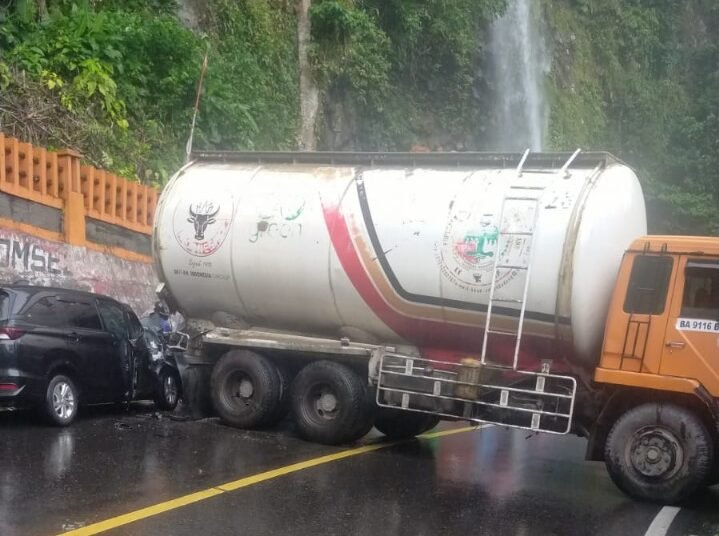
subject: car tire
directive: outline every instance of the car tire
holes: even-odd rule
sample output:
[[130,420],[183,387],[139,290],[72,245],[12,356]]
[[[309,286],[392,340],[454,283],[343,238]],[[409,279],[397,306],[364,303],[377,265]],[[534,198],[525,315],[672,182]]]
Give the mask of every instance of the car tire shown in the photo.
[[292,413],[300,435],[304,439],[321,444],[334,445],[353,442],[365,435],[372,426],[372,407],[367,382],[351,369],[344,365],[329,361],[316,361],[304,367],[298,374],[292,384],[291,395]]
[[44,413],[50,424],[63,427],[71,424],[75,419],[77,415],[79,403],[79,393],[72,379],[65,375],[56,375],[50,381],[47,388],[44,406]]
[[165,411],[171,411],[175,409],[178,403],[180,395],[180,383],[179,374],[175,370],[168,368],[163,368],[158,377],[159,385],[155,397],[155,404],[158,409]]
[[265,427],[275,423],[280,416],[283,390],[280,374],[271,361],[259,354],[246,350],[234,350],[223,355],[212,370],[210,391],[214,409],[224,422],[233,426],[246,429]]
[[702,421],[695,413],[681,406],[667,403],[646,403],[631,409],[619,418],[609,433],[605,446],[605,463],[610,476],[616,485],[628,495],[636,499],[665,504],[678,504],[690,497],[708,481],[713,467],[714,448],[711,435]]
[[437,426],[440,421],[439,417],[430,414],[384,408],[379,409],[375,423],[375,427],[383,434],[391,439],[407,439],[421,434]]

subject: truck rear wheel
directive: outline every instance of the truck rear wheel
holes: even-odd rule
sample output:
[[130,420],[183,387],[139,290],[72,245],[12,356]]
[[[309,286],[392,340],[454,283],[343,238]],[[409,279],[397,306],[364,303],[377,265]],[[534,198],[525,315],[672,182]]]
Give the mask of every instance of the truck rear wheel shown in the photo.
[[373,403],[370,397],[367,382],[352,370],[344,365],[329,361],[316,361],[304,367],[295,378],[291,390],[291,400],[292,412],[300,434],[304,439],[323,444],[334,445],[355,441],[367,433],[372,425]]
[[279,372],[271,361],[259,354],[246,350],[233,350],[221,357],[214,367],[211,378],[211,395],[214,408],[223,421],[233,426],[248,429],[269,426],[277,422],[282,417],[283,398],[286,394]]
[[680,503],[689,497],[707,482],[712,469],[714,448],[710,434],[703,423],[692,411],[675,404],[649,403],[632,408],[619,418],[609,433],[605,447],[605,461],[609,474],[616,485],[628,495],[637,499],[666,504]]
[[387,408],[381,408],[378,413],[375,423],[375,427],[382,433],[389,438],[394,439],[404,439],[413,437],[421,434],[435,427],[440,421],[439,417],[430,414],[407,411],[396,410]]

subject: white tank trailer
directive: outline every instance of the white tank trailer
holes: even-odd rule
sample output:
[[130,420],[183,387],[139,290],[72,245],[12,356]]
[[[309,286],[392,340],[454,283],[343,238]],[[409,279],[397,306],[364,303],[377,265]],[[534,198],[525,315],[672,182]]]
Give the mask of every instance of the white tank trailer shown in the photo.
[[[296,372],[299,384],[307,364],[351,366],[375,387],[371,390],[380,406],[563,433],[569,431],[572,407],[557,412],[569,418],[545,427],[543,412],[528,411],[521,423],[493,417],[492,411],[520,403],[506,398],[507,387],[529,381],[536,392],[535,375],[593,369],[598,357],[609,301],[622,255],[633,239],[646,233],[646,214],[640,183],[631,169],[607,153],[546,154],[418,153],[240,153],[203,152],[172,178],[161,196],[155,218],[153,251],[164,298],[200,329],[188,353],[188,362],[214,364],[212,400],[222,417],[233,423],[230,400],[258,397],[256,381],[245,372],[228,381],[234,366],[220,367],[221,355],[240,364],[250,359],[268,361],[283,370],[275,374],[285,386]],[[337,400],[320,389],[309,397],[320,413],[335,412]],[[559,375],[556,392],[576,393],[575,377]],[[338,437],[304,433],[315,441],[336,442]],[[367,427],[358,423],[342,441]],[[258,422],[234,419],[235,424],[253,426]],[[408,384],[403,374],[425,384]],[[262,423],[282,413],[276,409]],[[495,382],[504,388],[491,394]]]

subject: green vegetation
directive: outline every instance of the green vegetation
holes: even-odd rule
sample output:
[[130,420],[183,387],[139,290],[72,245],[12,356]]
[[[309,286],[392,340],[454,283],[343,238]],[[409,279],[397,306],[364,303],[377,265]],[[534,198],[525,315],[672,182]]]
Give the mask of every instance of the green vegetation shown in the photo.
[[4,132],[44,145],[77,147],[90,162],[129,177],[162,184],[183,162],[201,63],[208,46],[212,54],[195,139],[200,147],[267,148],[291,147],[296,121],[295,37],[292,12],[270,2],[212,0],[202,31],[194,32],[182,25],[175,15],[175,2],[168,0],[141,1],[111,0],[47,0],[47,13],[41,14],[36,0],[13,0],[0,14],[0,123]]
[[[291,149],[296,147],[299,113],[296,0],[212,0],[184,3],[202,7],[190,29],[180,21],[176,0],[0,0],[0,128],[6,133],[52,147],[69,146],[81,151],[88,161],[128,176],[160,184],[182,164],[203,56],[209,49],[209,65],[195,139],[196,147],[235,149]],[[637,169],[647,194],[652,232],[719,233],[719,5],[713,0],[542,0],[553,58],[547,89],[551,104],[549,149],[568,150],[578,147],[609,150]],[[434,149],[479,150],[488,113],[484,64],[488,24],[504,10],[508,0],[314,0],[310,12],[312,27],[310,58],[320,92],[320,115],[316,130],[320,148],[340,150],[408,150],[415,144]]]
[[651,231],[658,232],[702,234],[719,234],[719,7],[715,0],[544,0],[554,50],[553,67],[549,87],[552,99],[550,133],[552,149],[571,149],[577,146],[607,149],[634,167],[642,180],[648,203]]
[[488,25],[504,8],[507,0],[359,0],[355,1],[315,0],[311,13],[316,67],[325,95],[325,111],[330,113],[328,129],[335,132],[344,125],[347,131],[336,140],[323,139],[325,145],[334,148],[352,147],[365,149],[406,150],[416,143],[429,145],[433,148],[477,148],[478,125],[483,111],[482,102],[475,95],[474,89],[483,48],[481,36]]

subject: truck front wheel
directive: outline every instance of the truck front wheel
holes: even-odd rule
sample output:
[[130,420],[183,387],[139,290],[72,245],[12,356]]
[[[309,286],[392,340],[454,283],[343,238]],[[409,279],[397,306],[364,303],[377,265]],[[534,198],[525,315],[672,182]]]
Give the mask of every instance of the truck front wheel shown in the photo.
[[248,429],[270,426],[279,420],[282,416],[283,397],[286,396],[280,374],[271,361],[259,354],[246,350],[234,350],[223,355],[216,364],[212,372],[210,392],[214,408],[223,421],[233,426]]
[[620,417],[608,435],[605,447],[605,461],[609,474],[616,485],[628,495],[637,499],[666,504],[675,504],[684,501],[705,484],[712,470],[714,449],[711,436],[704,424],[693,412],[681,406],[667,403],[646,403],[631,409]]
[[291,387],[291,400],[292,412],[300,434],[304,439],[323,444],[334,445],[355,441],[367,433],[372,426],[374,409],[367,382],[352,370],[344,365],[330,361],[316,361],[304,367],[297,375]]

